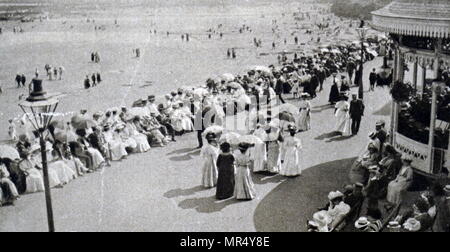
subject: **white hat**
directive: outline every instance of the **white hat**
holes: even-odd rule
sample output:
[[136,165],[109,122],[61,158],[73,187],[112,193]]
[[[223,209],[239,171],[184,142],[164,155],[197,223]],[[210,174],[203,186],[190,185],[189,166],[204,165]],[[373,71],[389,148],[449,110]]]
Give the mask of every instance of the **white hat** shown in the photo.
[[361,230],[366,228],[370,223],[367,218],[368,217],[360,217],[355,223],[355,228],[360,229],[361,229]]
[[328,215],[326,211],[320,211],[315,213],[314,212],[313,218],[313,222],[320,228],[325,227],[332,222],[332,220],[330,216]]
[[407,230],[412,232],[416,232],[420,230],[421,227],[421,223],[419,221],[414,218],[409,218],[403,225],[403,227]]
[[331,201],[337,198],[345,196],[339,191],[332,192],[334,191],[330,192],[328,195],[328,199]]

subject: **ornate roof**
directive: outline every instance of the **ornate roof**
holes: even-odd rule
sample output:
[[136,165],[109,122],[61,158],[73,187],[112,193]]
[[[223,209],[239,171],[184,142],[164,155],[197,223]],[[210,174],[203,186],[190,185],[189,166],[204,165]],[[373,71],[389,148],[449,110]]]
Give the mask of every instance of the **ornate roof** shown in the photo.
[[378,30],[396,34],[437,38],[450,38],[450,0],[395,0],[394,2],[379,10],[372,12],[372,26]]

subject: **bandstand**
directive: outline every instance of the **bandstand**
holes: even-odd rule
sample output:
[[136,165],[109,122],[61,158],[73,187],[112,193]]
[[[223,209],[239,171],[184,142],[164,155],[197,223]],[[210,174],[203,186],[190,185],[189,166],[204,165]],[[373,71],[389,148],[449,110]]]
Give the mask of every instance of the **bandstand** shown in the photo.
[[378,31],[386,32],[392,41],[395,54],[393,65],[393,80],[391,88],[398,83],[409,86],[410,98],[401,101],[393,99],[390,130],[391,134],[391,143],[401,154],[410,156],[413,160],[413,165],[417,172],[430,176],[441,174],[443,167],[450,168],[449,134],[450,111],[449,107],[450,95],[449,89],[450,81],[449,77],[450,55],[450,0],[396,0],[380,10],[372,12],[372,19],[371,26]]

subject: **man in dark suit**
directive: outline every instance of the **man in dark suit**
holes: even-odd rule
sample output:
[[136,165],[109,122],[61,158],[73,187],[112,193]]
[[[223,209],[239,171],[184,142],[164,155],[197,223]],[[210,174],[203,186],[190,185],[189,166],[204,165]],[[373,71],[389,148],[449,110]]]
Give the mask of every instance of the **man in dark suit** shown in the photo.
[[363,116],[365,107],[363,101],[359,99],[357,99],[357,95],[353,93],[352,97],[352,101],[350,103],[350,107],[349,111],[352,122],[351,128],[352,130],[352,134],[355,135],[357,134],[359,130],[362,117]]
[[375,67],[370,74],[369,76],[370,86],[370,91],[374,91],[374,87],[376,83],[378,78],[377,75]]

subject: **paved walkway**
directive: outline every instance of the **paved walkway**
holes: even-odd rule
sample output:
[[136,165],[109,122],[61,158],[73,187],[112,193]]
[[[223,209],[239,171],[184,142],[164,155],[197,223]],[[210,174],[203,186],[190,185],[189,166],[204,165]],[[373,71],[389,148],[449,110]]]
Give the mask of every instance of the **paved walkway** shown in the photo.
[[[215,189],[205,190],[200,187],[201,173],[199,151],[192,148],[196,147],[196,134],[190,134],[179,138],[177,143],[164,148],[156,148],[145,154],[137,154],[100,172],[77,179],[62,189],[52,189],[56,230],[61,231],[303,231],[306,219],[310,217],[314,210],[325,203],[327,192],[341,188],[347,180],[347,172],[352,161],[361,151],[367,140],[368,133],[373,130],[375,121],[382,118],[389,122],[389,93],[387,89],[378,89],[372,93],[365,93],[366,112],[361,127],[360,135],[350,138],[334,137],[329,133],[333,131],[335,122],[332,108],[326,106],[331,79],[325,83],[325,90],[313,101],[312,130],[299,135],[303,143],[302,159],[306,170],[302,176],[294,179],[289,179],[279,176],[268,177],[261,175],[254,176],[258,198],[252,201],[239,202],[233,199],[225,201],[215,201]],[[23,196],[15,206],[0,208],[0,231],[47,231],[44,193]],[[381,59],[367,63],[366,70],[381,65]],[[367,70],[363,80],[369,79]]]

